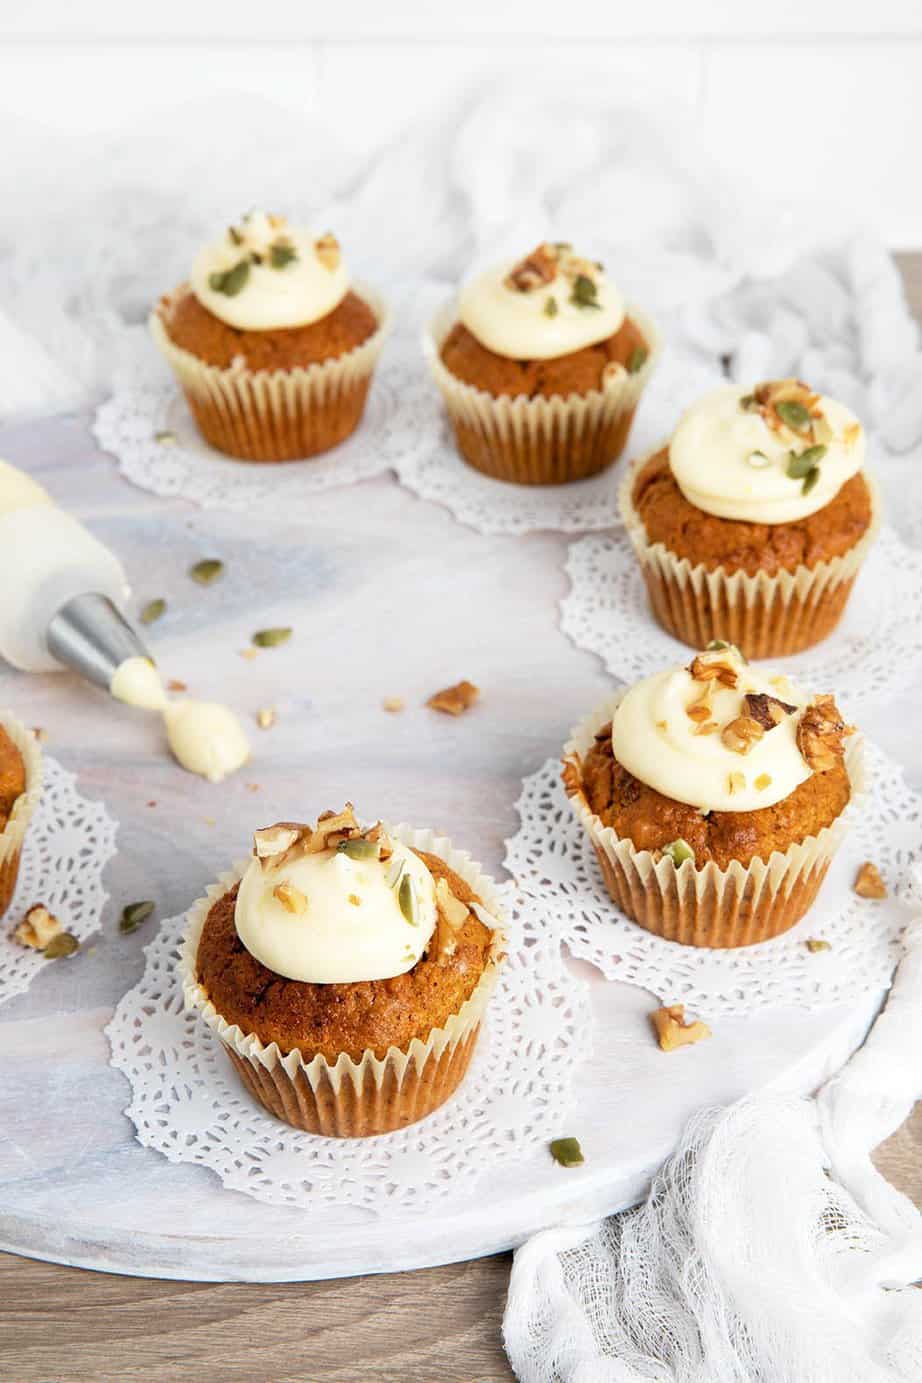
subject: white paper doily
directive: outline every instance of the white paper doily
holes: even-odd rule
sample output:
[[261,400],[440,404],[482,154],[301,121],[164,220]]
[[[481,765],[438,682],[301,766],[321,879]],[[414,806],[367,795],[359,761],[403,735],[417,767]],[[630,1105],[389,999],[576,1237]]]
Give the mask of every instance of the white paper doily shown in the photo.
[[[139,487],[162,496],[179,497],[208,508],[247,511],[271,508],[274,513],[295,512],[309,503],[313,495],[330,488],[355,483],[393,469],[409,437],[401,400],[402,374],[388,370],[386,347],[372,383],[364,416],[356,432],[341,445],[317,458],[276,464],[240,461],[225,457],[202,440],[180,391],[172,381],[139,383],[135,377],[119,384],[112,396],[97,409],[92,431],[100,446],[116,458],[123,476]],[[169,439],[158,441],[157,436],[165,432]]]
[[477,1179],[501,1163],[523,1160],[561,1131],[570,1101],[573,1072],[591,1051],[591,1018],[586,985],[567,972],[558,945],[530,908],[521,909],[508,885],[501,889],[510,947],[467,1077],[449,1102],[430,1117],[397,1133],[359,1140],[330,1139],[300,1132],[271,1117],[245,1093],[217,1037],[192,1013],[185,1012],[176,966],[185,924],[183,915],[166,921],[145,951],[146,965],[141,981],[122,998],[108,1027],[112,1064],[128,1076],[133,1097],[127,1109],[141,1143],[163,1153],[170,1161],[200,1164],[213,1170],[226,1186],[270,1203],[306,1206],[319,1202],[356,1206],[380,1214],[423,1211],[438,1198],[467,1196]]
[[[907,547],[890,527],[885,525],[858,576],[840,625],[829,637],[815,647],[793,657],[771,661],[803,686],[819,691],[832,690],[853,717],[884,698],[891,698],[914,682],[922,669],[922,551]],[[623,528],[608,534],[587,536],[570,545],[566,568],[572,587],[561,603],[561,628],[577,647],[596,653],[614,678],[630,683],[689,658],[689,649],[662,629],[650,611],[641,568]]]
[[76,776],[45,755],[42,797],[25,836],[17,888],[10,907],[0,922],[0,1004],[27,990],[37,973],[46,965],[70,963],[46,960],[41,953],[12,940],[11,932],[29,907],[42,902],[81,943],[99,928],[108,895],[102,884],[103,871],[114,854],[118,826],[102,803],[85,798],[76,789]]
[[[484,534],[518,535],[543,529],[570,533],[609,528],[618,516],[617,491],[623,471],[618,463],[596,478],[560,486],[521,486],[493,480],[467,465],[458,454],[434,380],[421,357],[416,361],[407,357],[394,369],[402,369],[401,412],[408,441],[395,463],[399,481],[421,498],[444,505],[456,519]],[[681,411],[701,394],[725,381],[717,366],[683,354],[674,346],[664,347],[640,403],[625,455],[633,455],[654,449],[671,432]]]
[[[900,953],[899,936],[918,907],[909,870],[922,856],[922,798],[906,785],[901,769],[874,746],[865,745],[870,791],[853,813],[850,832],[832,864],[814,907],[792,931],[756,946],[725,950],[685,946],[656,937],[623,916],[608,896],[590,839],[577,821],[561,784],[559,760],[549,760],[524,782],[518,804],[521,830],[507,842],[506,868],[513,875],[526,906],[534,905],[573,955],[591,962],[610,980],[624,981],[651,991],[664,1003],[683,1002],[703,1017],[739,1014],[766,1007],[819,1007],[841,1003],[867,991],[886,987]],[[877,863],[891,891],[887,900],[862,900],[850,888],[858,867],[865,859]],[[804,944],[807,937],[828,940],[831,950],[811,954]]]

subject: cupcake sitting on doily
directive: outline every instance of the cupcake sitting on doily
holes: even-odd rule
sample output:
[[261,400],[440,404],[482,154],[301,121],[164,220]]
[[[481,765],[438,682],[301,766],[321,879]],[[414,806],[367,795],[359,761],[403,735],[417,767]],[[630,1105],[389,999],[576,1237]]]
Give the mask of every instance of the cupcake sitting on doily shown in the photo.
[[8,910],[17,884],[21,855],[28,827],[40,798],[43,773],[41,755],[34,735],[9,714],[0,712],[0,918]]
[[313,456],[342,443],[360,423],[375,365],[388,328],[388,310],[376,293],[353,291],[340,246],[331,234],[318,237],[292,226],[283,218],[252,211],[196,256],[189,282],[162,298],[150,318],[151,333],[177,377],[204,440],[228,456],[255,461],[284,461]]
[[246,1088],[273,1114],[300,1129],[332,1136],[366,1136],[392,1131],[425,1117],[452,1095],[469,1066],[485,1008],[496,981],[503,942],[492,883],[467,856],[433,834],[401,827],[361,829],[349,805],[340,813],[323,813],[315,827],[285,822],[256,832],[251,862],[223,878],[192,908],[181,964],[185,999],[217,1033]]
[[621,512],[642,567],[654,614],[666,630],[695,649],[716,638],[734,642],[749,657],[783,656],[805,650],[831,633],[840,619],[857,573],[879,529],[878,496],[864,469],[865,441],[861,424],[847,408],[795,379],[763,383],[751,391],[728,385],[704,397],[684,414],[667,447],[633,465],[621,486]]
[[599,263],[577,256],[570,245],[543,243],[519,263],[505,263],[480,274],[462,288],[457,301],[436,315],[424,338],[426,353],[443,397],[459,451],[470,465],[495,479],[533,485],[564,483],[595,475],[613,462],[624,448],[638,401],[653,368],[658,339],[651,320],[626,308],[620,292]]
[[764,940],[790,929],[812,904],[846,828],[846,809],[862,788],[860,741],[845,724],[831,695],[808,697],[786,679],[757,671],[731,646],[722,645],[695,656],[688,667],[668,668],[609,700],[575,730],[565,749],[563,780],[572,805],[594,844],[608,891],[621,910],[651,932],[684,944],[733,948]]

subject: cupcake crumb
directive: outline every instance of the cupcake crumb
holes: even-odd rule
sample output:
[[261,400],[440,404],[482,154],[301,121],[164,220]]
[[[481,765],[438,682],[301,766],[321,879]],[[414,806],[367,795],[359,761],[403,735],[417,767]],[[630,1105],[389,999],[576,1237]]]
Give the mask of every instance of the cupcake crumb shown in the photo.
[[887,887],[876,865],[870,861],[865,861],[859,868],[853,884],[853,890],[859,897],[878,900],[888,897]]
[[405,707],[405,702],[403,698],[399,696],[387,696],[382,701],[382,709],[391,713],[397,713],[402,711]]
[[661,1051],[669,1052],[684,1046],[693,1044],[712,1036],[711,1029],[700,1020],[686,1021],[684,1003],[660,1007],[650,1015]]
[[468,680],[463,679],[457,683],[437,692],[428,698],[426,705],[433,709],[443,713],[458,716],[462,714],[473,706],[480,694],[479,688]]

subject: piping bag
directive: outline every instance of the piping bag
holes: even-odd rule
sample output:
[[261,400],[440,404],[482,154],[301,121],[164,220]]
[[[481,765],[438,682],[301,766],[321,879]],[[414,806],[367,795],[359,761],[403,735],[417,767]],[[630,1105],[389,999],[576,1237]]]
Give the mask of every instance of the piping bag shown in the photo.
[[0,656],[22,671],[41,672],[69,669],[126,704],[163,714],[170,750],[182,766],[216,783],[241,766],[249,758],[249,744],[235,715],[223,705],[186,699],[169,701],[150,653],[120,610],[130,591],[125,573],[118,558],[73,517],[55,505],[49,495],[25,473],[0,460],[0,554],[12,579],[0,585]]

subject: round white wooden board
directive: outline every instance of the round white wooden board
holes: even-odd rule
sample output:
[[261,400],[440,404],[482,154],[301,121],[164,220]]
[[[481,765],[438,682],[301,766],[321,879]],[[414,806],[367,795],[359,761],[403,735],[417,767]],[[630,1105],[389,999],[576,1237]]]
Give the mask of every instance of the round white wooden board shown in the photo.
[[[269,733],[253,728],[254,762],[235,779],[216,788],[185,775],[164,756],[157,721],[117,706],[68,675],[35,678],[0,671],[0,702],[49,732],[49,749],[120,820],[119,851],[105,877],[111,898],[98,939],[76,960],[47,966],[29,991],[0,1010],[0,1248],[111,1272],[189,1279],[298,1280],[409,1268],[474,1257],[514,1245],[544,1226],[593,1217],[636,1201],[692,1111],[769,1085],[808,1092],[860,1043],[881,995],[845,1009],[767,1012],[720,1022],[711,1042],[664,1057],[650,1039],[647,1016],[654,1002],[642,990],[606,983],[588,967],[596,1019],[595,1050],[579,1071],[567,1131],[580,1138],[587,1159],[583,1169],[561,1170],[543,1150],[528,1163],[485,1174],[472,1198],[423,1216],[381,1221],[362,1211],[292,1211],[225,1190],[209,1171],[170,1163],[137,1143],[127,1117],[128,1083],[109,1066],[104,1029],[117,999],[140,975],[146,932],[120,937],[116,919],[125,902],[155,898],[161,918],[178,913],[244,848],[253,826],[353,799],[361,812],[442,828],[501,878],[502,839],[514,831],[520,779],[555,751],[576,719],[601,699],[609,685],[594,657],[575,651],[556,628],[566,540],[548,533],[517,540],[479,536],[383,479],[317,496],[307,512],[250,523],[246,516],[200,511],[133,490],[92,447],[84,418],[0,432],[0,454],[30,469],[125,559],[140,603],[163,595],[171,611],[148,635],[165,675],[184,679],[193,694],[223,698],[248,718],[261,706],[277,706],[279,721]],[[877,716],[863,727],[919,777],[909,704]],[[482,686],[482,704],[457,721],[421,707],[430,692],[464,676]],[[238,657],[255,628],[293,624],[292,643],[248,661]],[[226,561],[225,580],[204,590],[186,577],[187,567],[206,555]],[[407,699],[401,716],[384,714],[379,702],[392,694]]]

